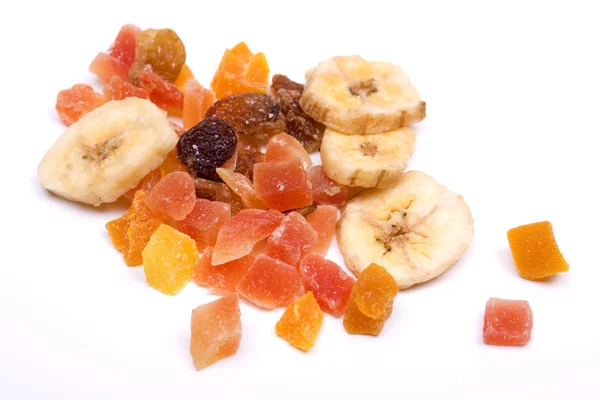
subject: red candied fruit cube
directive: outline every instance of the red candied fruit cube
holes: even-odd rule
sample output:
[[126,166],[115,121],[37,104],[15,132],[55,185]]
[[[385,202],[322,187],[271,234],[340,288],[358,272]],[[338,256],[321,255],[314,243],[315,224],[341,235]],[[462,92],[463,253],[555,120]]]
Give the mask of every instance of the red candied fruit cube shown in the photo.
[[104,94],[107,101],[114,100],[122,100],[128,97],[136,97],[144,99],[149,99],[149,94],[145,89],[139,88],[124,80],[120,77],[116,75],[112,77],[107,85],[104,89]]
[[135,40],[136,35],[141,32],[141,29],[135,25],[131,24],[125,24],[120,30],[109,51],[109,55],[113,57],[129,67],[132,65],[135,59],[135,51],[136,47]]
[[186,130],[189,130],[204,119],[206,115],[206,111],[216,102],[216,98],[215,94],[211,89],[204,88],[195,78],[190,78],[185,85],[184,99],[183,104],[183,125]]
[[484,319],[483,338],[485,344],[503,346],[522,346],[528,344],[531,338],[531,332],[533,325],[533,316],[531,308],[528,302],[523,300],[508,300],[496,298],[490,298],[486,304]]
[[297,212],[290,212],[285,218],[279,227],[272,233],[267,242],[266,249],[266,254],[271,257],[279,260],[295,267],[307,250],[317,242],[318,238],[318,234],[308,223],[302,215]]
[[326,259],[316,253],[312,253],[305,256],[301,261],[299,266],[299,270],[305,289],[313,293],[322,311],[340,318],[343,315],[349,300],[354,282],[354,279],[347,274],[334,262]]
[[223,224],[231,218],[231,209],[229,204],[217,201],[211,201],[204,199],[196,199],[192,210],[183,220],[175,222],[175,228],[181,232],[186,234],[195,240],[199,251],[203,251],[207,247],[215,245],[219,231]]
[[164,176],[152,189],[145,200],[146,205],[151,209],[154,214],[164,219],[183,220],[194,208],[196,201],[195,189],[193,180],[189,174],[180,171],[170,173]]
[[315,210],[306,217],[307,222],[311,225],[318,235],[318,241],[306,252],[314,252],[323,256],[327,255],[331,242],[335,233],[338,216],[338,210],[336,207],[327,205],[319,205]]
[[160,76],[153,72],[151,68],[148,66],[143,69],[138,78],[140,87],[150,93],[150,100],[160,108],[169,112],[181,113],[183,109],[184,96],[182,91],[174,84],[164,80]]
[[268,142],[265,154],[265,162],[271,162],[286,161],[296,157],[300,159],[305,169],[307,169],[312,166],[312,161],[309,154],[298,140],[291,136],[285,133],[281,133],[272,137]]
[[302,291],[302,283],[296,268],[261,253],[256,259],[248,271],[236,287],[238,293],[251,302],[261,307],[270,309],[279,306],[288,306]]
[[129,67],[125,64],[117,59],[105,53],[99,53],[92,62],[89,67],[89,71],[97,76],[103,84],[108,84],[110,80],[113,76],[118,76],[124,80],[128,80]]
[[251,253],[254,246],[259,242],[266,238],[280,225],[285,216],[279,212],[272,210],[266,210],[246,209],[241,211],[223,225],[219,232],[216,243],[213,250],[212,265],[219,265],[242,257]]
[[319,165],[311,167],[308,171],[308,178],[312,188],[313,200],[317,203],[325,205],[332,205],[338,207],[344,206],[348,192],[348,187],[340,184],[332,180],[326,175],[322,166]]
[[313,203],[312,192],[308,184],[306,171],[304,169],[302,163],[298,157],[287,161],[275,162],[264,162],[255,164],[253,173],[254,187],[257,197],[270,208],[279,211],[284,211],[308,206]]
[[95,92],[91,86],[84,84],[76,84],[70,88],[60,91],[57,96],[56,105],[55,106],[60,118],[65,125],[69,126],[77,121],[86,114],[105,103],[104,97],[102,94]]
[[236,286],[247,272],[254,262],[255,258],[253,255],[248,255],[221,265],[215,266],[211,265],[212,251],[212,247],[207,247],[201,255],[198,262],[194,266],[192,280],[199,285],[209,287],[214,293],[232,292],[236,291]]

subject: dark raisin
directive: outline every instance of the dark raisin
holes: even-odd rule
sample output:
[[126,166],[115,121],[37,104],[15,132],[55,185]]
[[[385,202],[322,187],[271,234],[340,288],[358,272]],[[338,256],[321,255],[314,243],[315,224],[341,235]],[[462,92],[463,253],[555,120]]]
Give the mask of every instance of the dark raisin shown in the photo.
[[233,128],[224,120],[214,117],[210,117],[202,121],[181,136],[177,145],[178,157],[187,168],[194,178],[203,178],[220,182],[221,180],[216,172],[216,168],[221,167],[235,152],[237,144],[237,137]]
[[237,161],[235,171],[244,175],[249,179],[253,181],[253,174],[254,164],[264,161],[264,154],[261,152],[260,147],[253,139],[247,136],[241,135],[238,137],[237,156]]

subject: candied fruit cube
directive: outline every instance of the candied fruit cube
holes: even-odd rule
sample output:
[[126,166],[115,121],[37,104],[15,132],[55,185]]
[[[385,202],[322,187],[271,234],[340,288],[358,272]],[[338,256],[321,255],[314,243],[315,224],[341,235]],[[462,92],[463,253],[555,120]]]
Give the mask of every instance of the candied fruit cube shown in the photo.
[[240,42],[231,49],[229,51],[234,55],[238,57],[244,61],[244,62],[248,62],[253,54],[250,50],[245,42]]
[[254,164],[254,187],[258,198],[270,208],[279,211],[284,211],[308,206],[313,203],[312,192],[308,184],[307,175],[299,158],[295,158],[287,161],[275,162],[268,163],[266,162]]
[[133,201],[136,193],[140,190],[146,193],[150,193],[151,189],[162,179],[162,175],[159,169],[156,169],[152,171],[141,180],[135,188],[130,190],[124,194],[124,197],[131,201]]
[[343,323],[345,330],[350,334],[370,335],[375,336],[380,334],[387,320],[391,316],[393,309],[393,303],[390,303],[383,314],[375,318],[368,317],[361,312],[355,302],[350,299],[344,312]]
[[55,106],[61,120],[66,126],[69,126],[77,121],[86,114],[105,103],[105,100],[103,95],[94,91],[91,86],[84,84],[77,84],[68,89],[62,90],[58,93]]
[[113,76],[118,76],[124,80],[128,79],[129,66],[115,58],[105,53],[99,53],[92,62],[89,67],[89,71],[97,76],[103,84],[108,84],[110,80]]
[[292,302],[302,292],[302,283],[296,268],[267,256],[263,254],[256,256],[255,261],[236,287],[237,292],[242,296],[251,302],[261,307],[269,309],[279,306],[286,306]]
[[172,172],[163,177],[152,189],[145,200],[147,206],[158,216],[166,220],[171,219],[178,221],[183,220],[193,209],[196,203],[195,189],[193,180],[189,174],[184,172]]
[[194,265],[198,260],[199,256],[196,244],[193,239],[169,226],[163,224],[154,232],[142,253],[144,272],[148,284],[152,287],[167,295],[175,295],[191,280]]
[[254,262],[255,258],[253,255],[247,255],[239,259],[234,260],[227,263],[216,266],[211,265],[212,251],[212,247],[207,247],[201,255],[199,260],[194,266],[192,280],[199,285],[209,287],[212,291],[217,293],[228,292],[236,292],[236,286],[247,272]]
[[186,234],[195,240],[198,248],[201,251],[210,246],[215,246],[218,233],[222,225],[231,218],[231,209],[229,204],[217,201],[211,201],[204,199],[196,199],[192,210],[183,220],[175,222],[175,228],[181,232]]
[[115,100],[122,100],[128,97],[136,97],[145,99],[149,99],[149,94],[145,89],[139,88],[124,80],[116,75],[112,77],[107,85],[104,89],[104,94],[106,101]]
[[201,370],[224,358],[229,357],[237,353],[242,337],[241,314],[239,306],[239,296],[234,292],[209,303],[200,306],[192,310],[190,350],[194,365],[197,370]]
[[254,54],[250,51],[245,43],[241,42],[231,49],[225,51],[220,63],[211,83],[211,86],[215,92],[218,99],[237,94],[250,92],[263,93],[267,92],[269,68],[265,55],[261,53]]
[[305,256],[301,261],[299,266],[299,270],[305,289],[313,293],[320,307],[323,311],[340,318],[344,313],[354,284],[354,279],[347,274],[334,262],[326,259],[316,253],[312,253]]
[[522,346],[528,344],[531,338],[531,332],[533,325],[533,316],[531,308],[528,302],[523,300],[508,300],[496,298],[490,298],[486,304],[484,319],[483,336],[484,343],[489,345],[508,346]]
[[229,169],[221,168],[217,168],[216,171],[220,178],[231,188],[233,192],[241,198],[242,202],[246,208],[261,209],[265,210],[267,207],[262,201],[257,198],[252,182],[245,176],[239,173],[237,173]]
[[172,83],[166,81],[152,71],[151,67],[145,67],[140,73],[138,78],[140,87],[150,93],[150,100],[160,108],[171,113],[181,113],[183,109],[184,96],[182,91]]
[[185,87],[189,80],[194,79],[194,76],[191,70],[187,64],[184,64],[179,74],[179,75],[174,83],[177,87],[184,92],[186,91]]
[[332,205],[338,207],[344,206],[348,192],[348,187],[340,184],[332,180],[326,175],[322,166],[319,165],[311,167],[308,171],[308,178],[312,188],[313,196],[313,200],[317,203],[325,205]]
[[307,251],[317,253],[323,256],[327,255],[331,242],[335,233],[338,216],[338,211],[336,207],[327,205],[320,205],[306,217],[307,222],[311,225],[318,235],[318,241]]
[[135,36],[142,31],[141,29],[135,25],[131,24],[125,24],[120,30],[109,51],[109,55],[120,61],[130,68],[135,59],[135,50],[136,46],[135,41]]
[[569,271],[569,266],[559,249],[555,239],[551,223],[547,221],[520,226],[509,230],[507,235],[513,258],[520,276],[529,280],[537,280],[560,273]]
[[266,247],[266,254],[271,257],[279,260],[295,267],[307,250],[317,242],[318,238],[318,234],[308,223],[302,215],[296,212],[290,212],[285,218],[280,225],[271,235],[268,239]]
[[212,265],[219,265],[242,257],[251,253],[255,244],[266,238],[280,225],[285,216],[279,212],[272,210],[264,210],[249,209],[242,210],[223,225],[218,234],[216,243],[213,250]]
[[308,170],[312,165],[312,160],[307,152],[299,141],[286,133],[279,133],[271,138],[268,143],[265,154],[265,162],[271,162],[286,161],[295,157],[300,159],[304,168]]
[[276,333],[290,344],[295,347],[301,350],[306,351],[313,347],[321,328],[324,316],[312,292],[308,292],[288,306],[281,318],[276,325]]
[[198,81],[192,78],[191,77],[185,85],[183,105],[183,124],[185,130],[189,130],[200,122],[205,118],[207,110],[216,102],[216,96],[212,90],[202,87]]

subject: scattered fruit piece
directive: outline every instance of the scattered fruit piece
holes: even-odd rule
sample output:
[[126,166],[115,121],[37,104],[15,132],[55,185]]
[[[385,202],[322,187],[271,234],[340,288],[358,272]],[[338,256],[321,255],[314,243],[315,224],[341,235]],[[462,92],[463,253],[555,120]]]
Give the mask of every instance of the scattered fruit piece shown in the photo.
[[128,74],[130,82],[137,85],[140,73],[148,66],[161,78],[168,82],[172,83],[176,81],[186,60],[186,51],[183,43],[175,31],[168,29],[147,29],[135,35],[135,60]]
[[196,243],[188,236],[167,225],[161,225],[152,235],[142,254],[145,275],[147,283],[152,287],[167,295],[175,295],[191,280],[193,268],[199,257]]
[[177,87],[184,92],[185,92],[186,88],[185,87],[189,80],[194,79],[194,76],[191,70],[187,64],[184,64],[181,70],[177,79],[174,83]]
[[[269,309],[279,306],[286,306],[294,301],[297,295],[301,293],[302,289],[302,285],[299,274],[295,268],[287,264],[262,254],[257,256],[253,264],[236,287],[237,292],[242,296],[251,302],[261,307]],[[213,261],[215,256],[213,252]]]
[[183,124],[185,130],[189,130],[199,123],[205,118],[207,110],[215,103],[216,99],[214,92],[201,86],[198,81],[191,77],[185,85],[183,105]]
[[544,221],[517,227],[509,230],[507,236],[515,264],[521,277],[530,280],[537,280],[560,273],[569,271],[569,266],[559,249],[555,239],[551,223],[548,221]]
[[313,204],[312,191],[308,184],[307,174],[303,167],[302,162],[297,158],[281,162],[259,163],[255,164],[254,169],[254,188],[258,198],[270,208],[275,210],[284,211],[307,206]]
[[308,178],[312,188],[313,196],[313,200],[319,204],[332,205],[338,207],[343,206],[346,200],[348,190],[347,186],[339,184],[328,177],[325,173],[321,165],[312,166],[308,171]]
[[254,262],[255,258],[253,255],[247,255],[241,258],[216,266],[211,265],[212,251],[212,247],[207,247],[201,255],[199,261],[195,264],[192,277],[193,281],[199,285],[209,287],[214,293],[231,292],[235,292],[238,284]]
[[286,161],[292,158],[296,157],[300,159],[305,169],[308,170],[312,165],[312,161],[309,154],[306,151],[300,142],[291,136],[285,133],[280,133],[271,138],[268,143],[265,154],[265,162],[273,162]]
[[507,300],[496,298],[490,298],[486,304],[484,319],[483,338],[485,344],[503,346],[522,346],[528,344],[531,338],[531,332],[533,325],[533,314],[530,306],[528,302],[523,300]]
[[336,230],[336,226],[338,215],[337,207],[325,205],[316,206],[316,209],[306,216],[306,220],[318,234],[318,240],[307,252],[314,252],[323,256],[327,255],[330,245]]
[[276,325],[276,333],[290,344],[295,347],[301,350],[306,351],[313,347],[321,328],[323,320],[323,314],[312,292],[308,292],[288,306],[281,318]]
[[147,206],[158,216],[166,220],[171,219],[178,221],[183,220],[193,209],[196,203],[195,189],[193,180],[189,174],[184,172],[172,172],[162,178],[152,189],[145,200]]
[[194,183],[196,190],[196,197],[204,199],[222,202],[230,205],[231,215],[236,215],[241,210],[245,208],[240,198],[235,194],[232,191],[226,184],[200,178],[195,178]]
[[237,161],[235,171],[242,174],[252,181],[253,179],[253,174],[254,164],[264,161],[264,155],[261,151],[259,145],[250,137],[240,135],[238,136],[237,157]]
[[190,351],[196,370],[201,370],[224,358],[229,357],[237,353],[242,337],[241,313],[239,306],[239,295],[232,293],[206,304],[200,306],[192,310]]
[[108,84],[110,80],[113,76],[118,76],[124,80],[128,79],[129,66],[115,58],[105,53],[99,53],[92,62],[89,67],[89,71],[98,77],[103,84]]
[[223,224],[231,218],[231,209],[229,204],[217,201],[211,201],[204,199],[196,199],[192,210],[183,220],[175,222],[175,228],[181,232],[186,234],[196,241],[198,250],[201,251],[210,246],[214,246],[216,242],[218,233]]
[[248,178],[243,175],[224,168],[217,168],[216,171],[220,178],[232,189],[234,193],[240,197],[243,203],[246,208],[262,209],[264,210],[268,208],[262,201],[257,198],[252,182]]
[[139,88],[124,80],[120,76],[116,75],[112,77],[107,85],[104,89],[104,94],[106,101],[115,100],[122,100],[128,97],[136,97],[145,99],[149,99],[150,97],[149,93],[145,89]]
[[164,110],[176,114],[181,113],[183,109],[184,95],[178,87],[171,83],[162,79],[160,76],[153,72],[150,67],[145,67],[139,74],[139,86],[150,94],[150,100],[159,107]]
[[150,192],[155,185],[162,179],[162,175],[159,168],[152,171],[142,179],[136,187],[128,191],[123,196],[132,202],[137,192],[141,190],[146,194]]
[[308,223],[303,216],[296,212],[290,212],[268,239],[266,247],[266,255],[291,265],[295,267],[307,250],[317,242],[318,238],[318,234]]
[[[165,160],[158,169],[161,174],[161,178],[173,172],[184,172],[189,175],[189,172],[187,168],[181,161],[178,156],[177,148],[175,148],[169,152]],[[171,124],[175,127],[173,128],[176,129],[175,124]]]
[[136,46],[135,39],[137,34],[141,32],[141,29],[135,25],[131,24],[125,24],[120,30],[109,51],[109,55],[118,60],[128,67],[130,67],[134,63]]
[[77,84],[68,89],[62,90],[58,93],[55,107],[61,120],[67,127],[78,121],[83,116],[98,107],[104,104],[105,100],[103,95],[94,91],[91,86],[84,84]]
[[233,48],[225,51],[218,68],[213,78],[211,85],[216,94],[218,99],[233,95],[251,92],[262,93],[266,93],[268,82],[269,67],[265,55],[261,53],[254,54],[250,51],[245,43],[241,42]]
[[372,318],[365,316],[358,308],[356,304],[350,299],[347,304],[343,319],[343,324],[346,331],[350,334],[370,335],[375,336],[380,334],[387,320],[391,315],[393,311],[393,303],[391,303],[384,313],[378,317]]

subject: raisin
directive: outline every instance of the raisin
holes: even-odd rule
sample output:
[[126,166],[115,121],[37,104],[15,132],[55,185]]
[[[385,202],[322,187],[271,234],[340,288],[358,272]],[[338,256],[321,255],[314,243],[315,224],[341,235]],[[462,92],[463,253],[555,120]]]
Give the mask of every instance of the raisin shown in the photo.
[[304,85],[290,80],[287,76],[279,74],[275,74],[272,79],[271,92],[274,94],[281,89],[284,89],[290,91],[298,91],[301,96],[304,89]]
[[264,94],[256,93],[245,93],[226,97],[218,101],[208,109],[206,115],[218,117],[223,119],[232,125],[236,133],[242,135],[248,135],[261,140],[267,139],[285,130],[285,124],[280,114],[280,107],[272,97]]
[[221,181],[215,169],[221,167],[235,152],[237,144],[237,137],[232,126],[222,119],[214,117],[208,117],[182,135],[177,145],[178,156],[195,178],[203,178],[215,181]]
[[260,147],[252,138],[240,135],[238,138],[237,155],[237,162],[235,171],[244,175],[249,179],[253,181],[253,174],[254,164],[264,161],[265,155],[261,152]]
[[176,81],[186,60],[186,51],[183,43],[175,31],[168,29],[147,29],[137,34],[135,38],[136,45],[135,60],[129,72],[129,79],[131,83],[138,85],[138,76],[146,65],[150,65],[153,71],[165,80],[172,83]]

